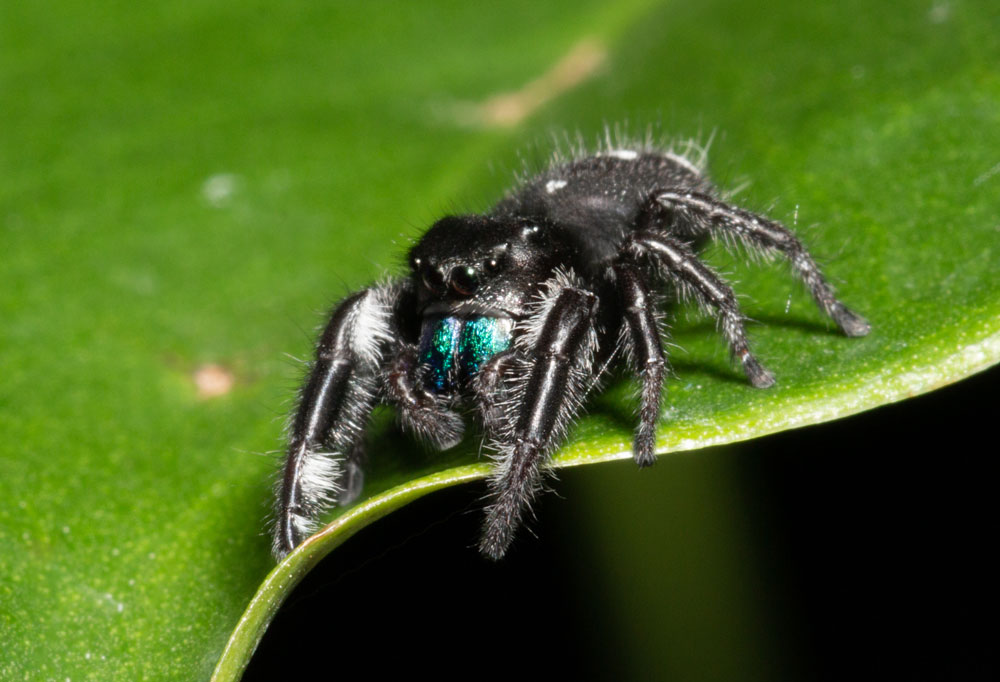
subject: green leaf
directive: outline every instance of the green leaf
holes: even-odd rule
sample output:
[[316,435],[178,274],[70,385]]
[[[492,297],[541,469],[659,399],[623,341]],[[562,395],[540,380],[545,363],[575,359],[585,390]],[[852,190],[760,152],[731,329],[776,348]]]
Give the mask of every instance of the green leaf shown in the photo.
[[[590,142],[608,122],[625,122],[634,134],[653,124],[667,136],[714,138],[709,164],[713,177],[741,203],[792,224],[822,261],[844,299],[874,324],[869,338],[848,340],[835,333],[782,267],[749,267],[720,251],[707,256],[739,285],[757,349],[780,383],[768,392],[747,388],[708,320],[681,309],[672,327],[674,369],[659,443],[662,453],[735,441],[850,414],[953,382],[1000,360],[1000,71],[997,12],[990,3],[897,3],[891,10],[857,1],[827,7],[784,2],[770,14],[743,0],[730,3],[510,3],[495,8],[459,3],[341,6],[204,2],[154,6],[63,2],[5,4],[0,19],[0,314],[0,630],[0,677],[66,679],[224,679],[237,678],[272,614],[299,578],[348,535],[422,494],[486,475],[474,443],[434,456],[379,428],[365,498],[273,570],[264,530],[281,424],[301,369],[281,355],[307,356],[320,312],[340,296],[394,268],[407,240],[444,211],[485,209],[506,187],[522,153],[545,159],[548,130],[578,130]],[[596,401],[554,463],[567,466],[627,457],[633,416],[628,382],[620,382]]]

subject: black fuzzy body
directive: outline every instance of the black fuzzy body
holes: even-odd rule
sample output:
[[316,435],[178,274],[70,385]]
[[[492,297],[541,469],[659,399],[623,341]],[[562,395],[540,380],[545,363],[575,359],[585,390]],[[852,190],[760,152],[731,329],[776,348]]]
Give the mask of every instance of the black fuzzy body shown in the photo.
[[686,191],[712,192],[711,185],[697,170],[695,166],[682,157],[649,152],[636,154],[634,159],[611,155],[593,156],[554,166],[530,180],[495,206],[491,214],[500,217],[529,216],[564,228],[580,254],[575,266],[579,272],[589,272],[607,265],[616,257],[626,236],[638,228],[651,196],[660,188],[671,187]]
[[714,315],[734,357],[754,386],[765,388],[775,380],[750,351],[742,314],[731,287],[696,256],[701,242],[719,236],[758,251],[779,253],[787,257],[820,306],[849,337],[868,333],[868,323],[840,303],[801,242],[781,224],[722,201],[695,162],[668,151],[625,148],[555,164],[523,182],[485,215],[450,216],[437,221],[409,251],[409,276],[353,294],[336,308],[323,334],[290,431],[290,445],[278,491],[275,551],[279,557],[297,546],[327,503],[351,501],[361,490],[364,430],[372,409],[379,401],[395,405],[403,426],[442,449],[458,442],[465,426],[457,408],[469,405],[482,424],[495,467],[481,550],[493,559],[503,555],[539,486],[542,465],[561,442],[585,398],[612,364],[622,357],[638,376],[641,389],[633,454],[640,467],[653,464],[666,364],[661,327],[664,288],[694,299]]

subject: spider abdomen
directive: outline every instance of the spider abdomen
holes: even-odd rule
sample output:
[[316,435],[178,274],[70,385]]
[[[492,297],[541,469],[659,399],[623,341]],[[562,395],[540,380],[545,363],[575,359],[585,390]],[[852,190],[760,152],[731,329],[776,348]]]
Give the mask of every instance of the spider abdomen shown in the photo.
[[635,230],[654,195],[668,188],[673,190],[711,192],[712,186],[693,162],[676,154],[618,149],[552,166],[545,172],[533,178],[498,203],[494,210],[497,215],[532,216],[566,228],[582,261],[589,264],[604,264],[616,257],[626,235]]

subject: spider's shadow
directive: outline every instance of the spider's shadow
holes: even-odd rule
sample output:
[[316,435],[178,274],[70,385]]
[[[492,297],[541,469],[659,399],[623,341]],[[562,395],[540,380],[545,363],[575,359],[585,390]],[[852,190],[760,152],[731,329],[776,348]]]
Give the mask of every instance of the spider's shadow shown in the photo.
[[[388,485],[396,482],[400,483],[413,477],[415,472],[429,472],[479,461],[483,435],[481,427],[472,419],[466,419],[466,430],[460,443],[446,450],[439,450],[408,433],[399,425],[394,408],[383,406],[376,409],[366,440],[368,457],[366,478],[372,481],[383,481]],[[390,455],[389,453],[401,453],[401,456]],[[366,488],[365,495],[369,493]]]
[[[835,326],[814,320],[790,317],[786,315],[770,313],[748,315],[748,331],[752,334],[760,328],[776,328],[795,331],[810,335],[819,335],[840,338],[844,337]],[[703,319],[691,322],[683,321],[683,318],[677,321],[675,329],[680,335],[718,336],[720,344],[724,343],[723,338],[712,321]]]
[[834,325],[807,319],[793,318],[786,315],[765,314],[761,315],[751,316],[751,329],[755,326],[765,326],[798,331],[808,334],[826,336],[837,338],[844,338],[844,335]]
[[[667,348],[670,372],[665,389],[667,397],[670,393],[671,384],[692,376],[705,377],[733,386],[750,388],[746,376],[725,355],[725,342],[711,320],[699,320],[689,323],[685,321],[678,324],[679,336],[718,337],[718,348],[716,353],[709,355],[702,353],[693,355],[685,349],[682,343]],[[602,390],[590,396],[584,411],[598,414],[610,420],[615,426],[627,431],[634,429],[639,400],[639,384],[634,374],[620,363],[611,373]],[[842,334],[834,327],[821,322],[778,314],[764,314],[750,317],[752,326],[772,327],[797,332],[803,335],[842,338]]]

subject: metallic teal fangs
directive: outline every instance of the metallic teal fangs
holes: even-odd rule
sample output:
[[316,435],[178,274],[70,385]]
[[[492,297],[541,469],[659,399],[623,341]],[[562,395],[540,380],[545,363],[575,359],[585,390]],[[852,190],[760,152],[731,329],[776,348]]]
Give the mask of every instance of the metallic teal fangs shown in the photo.
[[513,323],[510,319],[489,317],[467,318],[441,317],[427,320],[424,325],[419,352],[420,363],[428,369],[425,379],[428,389],[435,393],[442,393],[453,390],[456,386],[472,377],[489,358],[510,347]]

